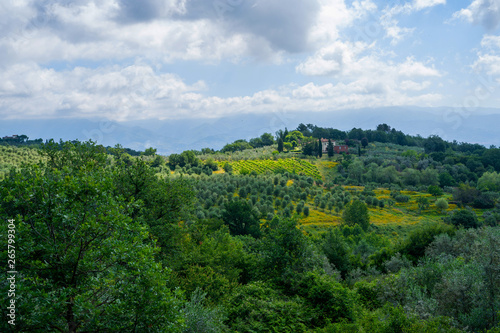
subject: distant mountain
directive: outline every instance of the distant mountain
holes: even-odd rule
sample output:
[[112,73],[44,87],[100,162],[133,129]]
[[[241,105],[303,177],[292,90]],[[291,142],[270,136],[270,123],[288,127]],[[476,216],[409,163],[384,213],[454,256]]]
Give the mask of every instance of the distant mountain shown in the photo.
[[385,123],[405,133],[426,137],[432,134],[436,134],[449,141],[456,140],[460,142],[480,143],[487,146],[500,144],[500,133],[497,128],[500,121],[500,109],[480,109],[471,115],[463,109],[440,108],[393,107],[383,108],[335,111],[329,112],[278,112],[259,115],[249,114],[210,119],[157,120],[118,122],[80,119],[0,120],[0,136],[16,134],[26,134],[32,139],[41,138],[45,140],[49,138],[68,140],[78,139],[82,141],[92,139],[103,145],[112,146],[117,144],[137,150],[143,150],[148,147],[156,147],[161,154],[174,153],[189,149],[199,149],[207,147],[219,149],[228,143],[238,139],[248,139],[259,136],[266,132],[274,133],[279,129],[286,127],[290,130],[295,128],[301,123],[347,130],[354,128],[373,129],[379,124]]

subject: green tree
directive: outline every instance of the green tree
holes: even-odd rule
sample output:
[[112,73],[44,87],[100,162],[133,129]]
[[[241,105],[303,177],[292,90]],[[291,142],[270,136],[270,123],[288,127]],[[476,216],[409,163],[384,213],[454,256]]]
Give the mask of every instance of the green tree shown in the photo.
[[275,142],[273,137],[271,133],[263,133],[260,138],[264,146],[269,146],[273,144]]
[[454,186],[456,182],[455,181],[453,177],[447,172],[443,172],[445,173],[440,173],[438,177],[439,179],[439,184],[441,187],[450,186]]
[[479,226],[479,222],[477,217],[475,213],[471,210],[467,209],[465,209],[461,210],[455,211],[451,217],[451,223],[457,227],[462,226],[467,229],[470,228],[476,228]]
[[[127,331],[178,332],[182,323],[179,298],[166,287],[169,274],[154,258],[158,250],[146,225],[130,217],[135,207],[141,207],[141,202],[125,201],[123,196],[115,196],[114,172],[101,163],[107,157],[92,143],[62,143],[60,150],[47,152],[54,158],[47,165],[26,167],[19,171],[13,171],[1,186],[0,218],[4,220],[10,218],[15,219],[17,242],[22,245],[16,253],[18,262],[22,264],[22,279],[18,284],[24,298],[18,304],[19,317],[15,327],[20,331],[53,332]],[[67,161],[67,165],[60,165],[57,161]],[[0,233],[4,233],[3,222]]]
[[429,208],[430,204],[429,200],[427,197],[423,196],[419,196],[418,198],[417,196],[416,202],[420,211],[424,210]]
[[444,198],[440,198],[436,200],[435,204],[438,209],[442,211],[445,211],[449,206],[448,201]]
[[328,153],[328,157],[333,157],[334,153],[334,149],[333,144],[330,138],[328,141],[327,151]]
[[438,186],[434,185],[430,185],[428,188],[428,193],[436,197],[441,196],[444,194],[443,190]]
[[500,174],[496,172],[486,172],[478,179],[477,188],[482,191],[500,191]]
[[368,209],[365,203],[358,200],[356,200],[351,203],[347,205],[343,213],[342,218],[345,224],[349,226],[353,226],[357,224],[365,231],[369,228],[369,218]]
[[318,139],[317,154],[317,155],[320,159],[322,156],[323,147],[322,144],[321,139]]
[[278,152],[281,152],[279,153],[283,152],[284,147],[284,143],[282,139],[280,137],[278,140],[278,146],[277,148]]
[[222,218],[225,224],[228,225],[230,231],[232,235],[250,235],[256,238],[260,236],[260,227],[258,218],[255,216],[251,206],[245,201],[232,201],[225,204],[224,209],[225,209],[222,215]]
[[305,217],[308,217],[310,213],[310,211],[309,206],[305,206],[303,209],[303,213]]
[[364,149],[368,146],[369,142],[367,138],[365,137],[364,136],[361,140],[361,144]]
[[155,156],[157,151],[158,150],[151,147],[149,148],[148,148],[142,153],[141,154],[141,155],[148,156]]

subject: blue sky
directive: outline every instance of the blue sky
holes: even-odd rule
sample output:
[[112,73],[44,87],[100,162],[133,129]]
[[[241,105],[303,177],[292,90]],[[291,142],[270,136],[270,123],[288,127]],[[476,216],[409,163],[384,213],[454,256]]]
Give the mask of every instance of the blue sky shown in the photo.
[[481,112],[481,107],[500,108],[500,0],[411,0],[407,1],[281,0],[54,0],[50,1],[4,0],[0,5],[0,118],[105,118],[118,121],[151,119],[210,118],[240,114],[297,111],[326,111],[392,106],[449,107],[466,109],[468,113]]

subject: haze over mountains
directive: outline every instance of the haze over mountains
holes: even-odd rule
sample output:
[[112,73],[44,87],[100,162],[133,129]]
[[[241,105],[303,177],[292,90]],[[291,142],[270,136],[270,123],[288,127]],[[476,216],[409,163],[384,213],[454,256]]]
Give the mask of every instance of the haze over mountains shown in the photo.
[[464,109],[442,108],[388,107],[386,108],[349,110],[329,112],[275,112],[267,114],[249,114],[210,119],[152,120],[120,122],[112,122],[104,120],[70,119],[62,119],[2,120],[0,124],[0,136],[16,134],[26,134],[32,139],[41,138],[45,140],[50,138],[68,140],[78,139],[82,141],[91,139],[106,146],[113,146],[117,144],[137,150],[143,150],[148,147],[157,148],[159,153],[167,155],[190,149],[212,148],[219,149],[228,143],[238,139],[247,139],[259,136],[265,132],[275,133],[276,130],[285,128],[294,129],[301,123],[346,130],[354,128],[374,129],[377,124],[385,123],[408,134],[427,136],[436,134],[448,141],[479,143],[488,146],[493,145],[498,146],[500,142],[500,133],[497,128],[500,121],[500,109],[477,109],[472,113]]

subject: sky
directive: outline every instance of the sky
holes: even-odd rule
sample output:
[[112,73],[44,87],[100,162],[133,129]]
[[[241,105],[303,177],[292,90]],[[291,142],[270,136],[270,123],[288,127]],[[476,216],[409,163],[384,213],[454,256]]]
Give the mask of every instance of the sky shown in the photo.
[[234,115],[285,112],[326,111],[394,106],[452,107],[469,112],[481,112],[479,107],[499,108],[488,112],[500,112],[500,0],[431,0],[389,1],[366,0],[105,0],[1,0],[0,5],[0,119],[79,118],[106,118],[114,121],[159,120],[194,118],[215,118]]

